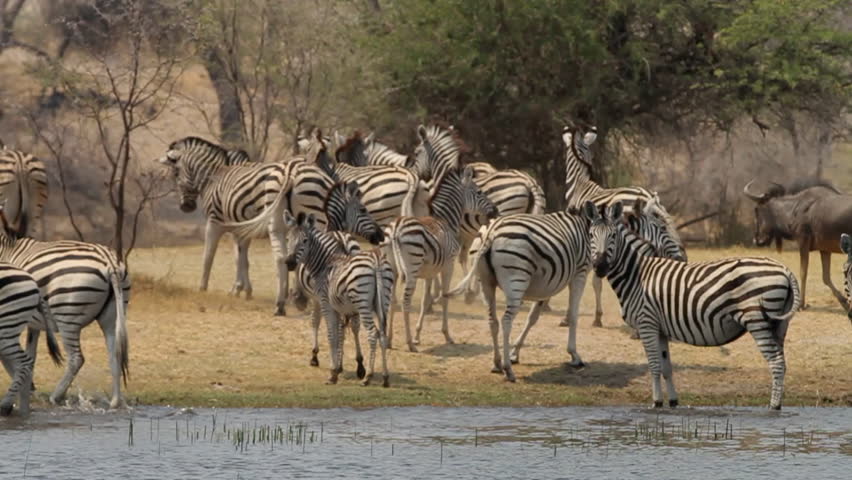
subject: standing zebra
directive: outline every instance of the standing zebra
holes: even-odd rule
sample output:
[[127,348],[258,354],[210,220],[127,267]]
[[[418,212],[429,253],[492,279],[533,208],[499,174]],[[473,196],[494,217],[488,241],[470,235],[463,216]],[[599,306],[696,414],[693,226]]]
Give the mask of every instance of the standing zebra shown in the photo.
[[32,236],[30,228],[40,220],[48,197],[48,186],[47,175],[44,163],[33,155],[21,151],[8,149],[3,144],[0,153],[0,204],[3,208],[8,220],[14,229],[24,235]]
[[[126,381],[128,373],[128,342],[126,322],[126,313],[131,284],[125,265],[118,261],[113,251],[101,245],[74,241],[42,242],[18,235],[7,222],[4,214],[0,210],[0,262],[7,262],[28,272],[35,279],[55,318],[64,346],[67,359],[66,372],[50,396],[50,401],[54,403],[61,401],[70,385],[84,363],[84,359],[80,346],[81,330],[97,319],[106,340],[112,376],[112,394],[109,407],[116,408],[122,403],[120,388],[122,378]],[[38,330],[31,332],[33,341],[28,343],[28,355],[35,359]]]
[[[612,205],[619,200],[628,212],[632,211],[635,203],[639,201],[654,208],[653,214],[665,221],[668,226],[670,235],[681,245],[680,239],[668,213],[658,200],[656,193],[641,187],[633,187],[603,188],[590,178],[592,154],[590,147],[597,137],[596,128],[592,127],[582,136],[579,128],[573,128],[565,126],[563,130],[563,140],[566,147],[566,192],[565,196],[566,208],[580,210],[586,201],[591,201],[599,207]],[[603,314],[601,296],[602,280],[595,276],[592,281],[596,303],[594,327],[601,327]],[[686,251],[681,247],[682,253],[672,259],[687,261]],[[567,318],[561,322],[563,326],[568,324]]]
[[303,263],[314,281],[317,296],[326,320],[331,359],[328,383],[335,384],[342,369],[342,356],[343,326],[339,316],[357,316],[357,321],[367,329],[370,348],[370,357],[367,370],[362,383],[366,386],[370,383],[374,372],[376,341],[380,342],[382,354],[383,386],[389,387],[389,376],[387,364],[387,315],[394,283],[394,275],[392,267],[380,249],[347,255],[340,244],[331,234],[317,230],[314,216],[301,214],[296,221],[288,216],[288,223],[299,225],[300,240],[287,260],[288,267],[293,268],[299,263]]
[[[186,137],[171,144],[165,156],[159,161],[173,169],[180,196],[180,209],[185,212],[194,212],[200,194],[207,221],[206,225],[204,258],[200,290],[206,290],[218,243],[225,232],[235,233],[237,256],[237,277],[231,292],[237,296],[242,291],[246,291],[246,298],[251,298],[252,288],[249,276],[248,249],[252,239],[267,229],[278,272],[276,315],[284,315],[288,278],[284,261],[286,254],[286,227],[283,221],[283,211],[314,213],[321,223],[325,223],[326,198],[334,182],[317,167],[304,162],[272,163],[265,164],[248,162],[244,152],[233,152],[196,137]],[[321,144],[306,155],[311,159],[326,152]]]
[[592,264],[598,276],[606,276],[619,299],[625,321],[638,330],[647,356],[653,385],[654,407],[662,407],[661,374],[665,377],[670,407],[679,404],[672,377],[672,367],[668,343],[670,338],[695,346],[719,346],[732,342],[747,332],[751,334],[769,365],[772,378],[771,409],[781,409],[785,370],[784,341],[790,320],[800,306],[801,298],[797,281],[790,270],[778,262],[767,258],[745,257],[690,264],[648,256],[654,252],[650,245],[622,225],[622,203],[617,202],[601,215],[595,205],[589,201],[582,210],[591,223],[588,231]]
[[[30,274],[7,263],[0,263],[0,360],[12,379],[7,392],[0,401],[0,416],[7,416],[12,412],[15,395],[19,396],[19,409],[22,414],[28,413],[34,363],[35,359],[26,353],[20,344],[21,334],[26,326],[31,333],[35,330],[45,330],[50,356],[57,365],[61,364],[61,355],[54,334],[58,327],[47,303],[43,298],[35,280]],[[30,335],[27,341],[32,342],[37,338]]]
[[[340,228],[329,232],[330,236],[342,247],[345,254],[351,255],[361,251],[359,243],[350,235],[340,230],[352,232],[364,238],[370,238],[375,243],[382,242],[384,238],[382,229],[368,213],[361,202],[357,184],[351,182],[340,188],[333,188],[332,196],[339,192],[343,195],[342,202],[346,211],[339,215],[332,215],[332,217],[342,217],[343,221],[341,225],[331,225],[332,228]],[[312,305],[312,322],[313,344],[311,362],[311,366],[318,366],[318,334],[321,312],[320,300],[316,288],[316,281],[311,275],[310,271],[304,264],[300,264],[296,272],[296,278],[299,291],[307,296],[306,300],[310,300]],[[357,370],[359,378],[363,378],[364,374],[363,360],[358,335],[359,323],[357,318],[349,320],[356,348],[356,360],[358,364]],[[297,302],[296,307],[303,311],[307,306],[307,301],[301,305]],[[301,231],[294,227],[290,233],[298,235]],[[285,211],[285,218],[289,218],[289,213]]]
[[[471,269],[465,277],[449,295],[453,296],[464,291],[475,275],[479,275],[487,307],[494,351],[494,373],[504,372],[508,381],[516,380],[510,364],[518,362],[520,350],[527,335],[538,319],[545,301],[570,286],[568,316],[570,329],[567,349],[571,357],[571,366],[584,366],[576,347],[576,337],[579,306],[589,267],[588,221],[579,213],[566,211],[543,215],[517,214],[499,218],[483,229],[481,247],[476,251]],[[679,249],[678,245],[668,234],[663,224],[657,218],[641,214],[641,207],[635,216],[631,216],[632,226],[653,241],[661,252]],[[510,354],[509,345],[512,323],[524,300],[534,300],[523,330],[513,345]],[[496,314],[496,287],[502,289],[506,298],[506,310],[499,325]],[[501,326],[503,331],[502,357],[498,345],[498,333]]]
[[[456,168],[447,169],[438,179],[430,205],[431,217],[401,217],[392,223],[389,229],[390,250],[397,273],[405,287],[402,305],[407,344],[410,351],[416,351],[415,344],[419,342],[428,296],[424,294],[415,339],[411,337],[409,318],[413,293],[418,278],[433,279],[440,275],[442,293],[446,293],[452,276],[454,259],[459,252],[459,230],[462,213],[466,211],[476,211],[490,218],[497,216],[496,208],[473,182],[471,170]],[[442,331],[448,344],[454,343],[448,331],[448,299],[442,295]]]
[[845,233],[841,235],[840,245],[842,252],[847,254],[847,259],[843,266],[844,288],[847,306],[846,304],[848,318],[852,321],[852,237]]

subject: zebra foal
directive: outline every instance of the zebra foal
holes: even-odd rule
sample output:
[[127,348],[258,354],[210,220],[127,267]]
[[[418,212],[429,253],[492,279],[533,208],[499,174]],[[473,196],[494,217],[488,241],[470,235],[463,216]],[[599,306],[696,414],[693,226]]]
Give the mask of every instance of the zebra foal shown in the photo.
[[370,354],[368,365],[362,384],[366,386],[370,383],[374,372],[376,345],[378,340],[381,349],[384,387],[389,387],[389,374],[387,364],[387,317],[394,281],[393,269],[380,249],[348,255],[338,241],[329,233],[317,229],[315,218],[311,215],[301,214],[295,219],[288,215],[286,221],[300,230],[299,240],[287,260],[288,267],[292,269],[303,263],[314,283],[315,290],[326,324],[331,358],[328,384],[335,384],[342,369],[343,324],[341,317],[352,316],[367,329]]
[[783,396],[785,371],[784,340],[791,319],[800,306],[801,298],[798,283],[792,272],[779,262],[766,258],[744,257],[689,264],[662,258],[652,258],[653,248],[642,239],[625,228],[621,220],[623,208],[619,201],[601,214],[592,202],[586,202],[583,211],[590,224],[588,231],[592,264],[598,277],[606,276],[619,299],[625,321],[638,331],[647,356],[651,375],[654,407],[662,407],[661,375],[665,378],[670,407],[678,406],[678,399],[673,380],[672,367],[668,343],[670,338],[695,346],[719,346],[729,343],[749,332],[769,365],[772,380],[770,408],[780,409]]

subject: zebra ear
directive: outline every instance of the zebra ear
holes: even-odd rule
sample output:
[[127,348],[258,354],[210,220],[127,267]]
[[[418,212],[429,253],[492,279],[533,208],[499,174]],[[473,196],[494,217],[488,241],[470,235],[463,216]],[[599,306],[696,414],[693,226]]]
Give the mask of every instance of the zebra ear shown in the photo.
[[316,218],[313,214],[309,214],[307,217],[306,222],[306,226],[311,229],[315,226],[316,222]]
[[336,130],[334,132],[334,136],[333,136],[335,143],[338,147],[343,146],[346,142],[346,137],[342,135]]
[[843,233],[841,236],[840,245],[842,251],[851,257],[852,257],[852,238],[847,234]]
[[285,210],[284,213],[284,219],[285,225],[289,226],[290,227],[294,227],[298,225],[298,220],[291,214],[289,210]]
[[589,131],[584,135],[583,139],[584,143],[588,146],[591,146],[595,141],[597,137],[597,130],[595,126],[591,126]]
[[571,148],[572,144],[573,132],[571,127],[567,125],[563,127],[562,138],[564,143],[566,147]]
[[609,220],[613,221],[617,221],[622,218],[623,210],[623,206],[622,202],[618,201],[609,208]]
[[594,203],[590,201],[586,201],[583,206],[582,210],[583,214],[588,220],[593,221],[597,220],[599,217],[599,213]]
[[371,132],[369,135],[364,138],[363,142],[365,146],[367,146],[371,144],[374,140],[375,134],[374,132]]
[[636,215],[645,214],[645,210],[646,206],[645,202],[641,199],[637,199],[633,207],[633,214]]
[[427,137],[427,131],[426,127],[422,124],[420,124],[417,128],[417,133],[421,141],[425,142]]
[[304,212],[300,212],[297,214],[296,221],[297,225],[301,226],[305,224],[306,216]]
[[473,182],[473,169],[469,166],[467,166],[463,168],[462,173],[462,182],[466,184]]

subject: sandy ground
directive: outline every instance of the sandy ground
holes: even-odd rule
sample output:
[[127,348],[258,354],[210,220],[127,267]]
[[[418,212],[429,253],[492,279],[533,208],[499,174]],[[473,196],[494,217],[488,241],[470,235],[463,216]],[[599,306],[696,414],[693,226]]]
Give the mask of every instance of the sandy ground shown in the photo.
[[[251,301],[226,295],[234,278],[233,246],[227,238],[221,245],[207,294],[196,291],[200,276],[201,246],[139,250],[130,258],[134,281],[129,320],[131,356],[128,396],[131,403],[219,406],[359,406],[425,404],[448,405],[537,405],[650,403],[650,385],[643,348],[630,337],[620,318],[617,299],[605,283],[605,328],[592,328],[594,297],[589,285],[582,300],[578,347],[587,365],[581,369],[566,368],[567,329],[558,327],[561,313],[545,314],[530,334],[515,371],[519,382],[510,384],[491,372],[491,344],[482,304],[450,303],[450,328],[457,345],[444,345],[438,316],[428,317],[419,354],[402,350],[404,335],[400,314],[395,323],[395,347],[390,356],[391,388],[360,387],[354,375],[354,348],[347,338],[344,376],[337,386],[325,386],[328,349],[321,329],[320,368],[309,367],[310,327],[307,313],[300,313],[290,304],[287,317],[272,317],[274,270],[267,241],[257,241],[251,252],[251,273],[256,295]],[[810,309],[795,316],[787,337],[786,405],[852,405],[852,325],[820,280],[819,263],[814,258],[808,290]],[[672,348],[676,382],[684,405],[767,405],[770,387],[768,367],[748,335],[725,347],[701,348],[675,343]],[[96,326],[85,330],[83,346],[87,361],[69,392],[102,400],[109,388],[109,373],[102,334]],[[791,252],[777,256],[770,250],[736,249],[720,250],[690,249],[691,262],[736,255],[762,255],[780,258],[798,274],[798,256]],[[37,368],[38,398],[43,399],[62,373],[41,354]],[[832,278],[842,288],[840,256],[833,256]],[[552,302],[561,312],[567,302],[567,290]],[[526,315],[524,310],[514,324],[513,337],[519,332]]]

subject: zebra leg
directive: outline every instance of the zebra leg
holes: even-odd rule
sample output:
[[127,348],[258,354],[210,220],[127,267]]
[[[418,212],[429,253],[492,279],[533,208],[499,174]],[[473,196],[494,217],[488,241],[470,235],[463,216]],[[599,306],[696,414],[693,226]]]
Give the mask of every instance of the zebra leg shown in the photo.
[[318,302],[313,302],[311,321],[312,335],[313,343],[311,360],[310,361],[310,366],[319,367],[318,356],[319,349],[318,342],[318,334],[321,317],[321,308]]
[[[204,251],[202,276],[199,289],[205,292],[208,288],[209,278],[219,241],[224,233],[222,225],[210,219],[207,220],[205,235],[205,246]],[[237,278],[239,278],[239,272],[237,272]]]
[[364,324],[368,334],[368,342],[370,350],[367,368],[366,372],[363,371],[363,363],[359,367],[361,371],[358,378],[362,378],[362,386],[368,386],[374,374],[377,334],[377,329],[372,317],[372,311],[368,310],[356,315],[351,321],[359,321],[360,319],[364,319]]
[[391,290],[389,310],[387,316],[387,325],[385,335],[387,339],[386,348],[392,349],[393,325],[394,316],[399,305],[396,296],[396,288],[397,282],[395,277]]
[[569,304],[568,308],[569,330],[569,334],[567,350],[571,357],[570,366],[575,367],[583,367],[584,363],[581,358],[577,350],[576,343],[577,332],[579,324],[578,322],[580,303],[586,282],[586,273],[581,273],[576,275],[569,285]]
[[442,309],[442,332],[445,338],[446,344],[455,344],[449,333],[448,320],[448,306],[449,300],[447,293],[450,287],[454,266],[452,261],[447,261],[441,273],[441,279],[440,284],[441,292],[439,297]]
[[[360,318],[364,318],[362,314],[356,314],[351,317],[349,321],[349,326],[352,333],[356,351],[356,372],[357,378],[362,379],[364,378],[365,374],[364,360],[360,343],[359,330],[360,332]],[[373,344],[371,348],[376,347]]]
[[652,391],[654,408],[661,408],[663,404],[662,399],[662,392],[660,379],[661,373],[661,365],[659,343],[659,330],[657,326],[649,322],[643,322],[639,321],[638,326],[639,334],[641,339],[647,356],[649,369],[652,381]]
[[496,302],[496,288],[493,279],[490,275],[485,274],[485,276],[481,276],[481,286],[483,299],[487,307],[488,322],[492,340],[493,350],[493,366],[490,373],[502,374],[502,365],[498,342],[499,324],[497,319]]
[[770,323],[762,318],[744,322],[747,329],[754,339],[761,353],[767,362],[772,376],[772,387],[770,403],[770,408],[778,411],[781,407],[784,390],[784,380],[786,369],[785,359],[782,345],[778,341],[776,331],[778,327],[777,322]]
[[597,276],[598,275],[593,275],[592,282],[595,298],[595,316],[594,320],[592,324],[593,327],[602,327],[602,317],[603,313],[602,304],[602,278]]
[[537,322],[543,305],[544,305],[545,301],[539,301],[534,303],[529,313],[523,330],[513,345],[510,357],[511,364],[519,364],[519,354],[521,347],[522,347],[526,337],[531,329]]
[[504,373],[507,381],[511,382],[515,382],[515,376],[512,369],[510,358],[510,339],[512,323],[520,307],[520,302],[514,301],[510,301],[507,297],[507,308],[501,321],[503,346],[502,367]]
[[75,326],[67,330],[63,331],[61,323],[60,330],[64,348],[67,357],[66,370],[60,381],[49,398],[51,403],[57,404],[63,400],[70,385],[85,362],[80,346],[80,329]]
[[[337,338],[338,343],[337,352],[337,373],[340,374],[343,372],[343,363],[345,340],[345,335],[346,329],[349,325],[350,318],[346,317],[341,321],[339,323],[339,329]],[[340,318],[339,314],[338,316],[339,320]]]
[[410,322],[410,315],[412,298],[416,285],[416,278],[413,274],[410,276],[403,276],[402,282],[403,280],[405,287],[403,298],[403,317],[407,344],[410,352],[417,352],[411,333]]
[[414,339],[413,341],[414,345],[420,345],[420,336],[426,314],[432,311],[432,297],[431,293],[432,285],[432,279],[424,279],[423,281],[425,288],[421,302],[420,312],[416,326]]
[[662,366],[662,375],[666,382],[666,387],[669,400],[669,407],[674,408],[678,406],[678,396],[674,385],[673,376],[673,369],[671,359],[671,351],[670,353],[668,338],[662,335],[659,335],[659,341]]
[[110,306],[103,311],[98,318],[98,323],[104,335],[112,378],[112,394],[110,402],[110,408],[118,408],[123,402],[120,389],[121,385],[121,368],[115,354],[115,328],[116,314],[115,310],[116,306],[114,301],[110,300]]
[[329,372],[329,377],[325,384],[337,384],[339,373],[337,361],[338,359],[337,352],[339,345],[338,338],[340,335],[340,330],[339,326],[340,322],[337,314],[329,304],[327,300],[321,299],[321,310],[326,320],[327,334],[329,346],[330,361]]
[[236,256],[237,279],[229,293],[239,298],[240,292],[245,291],[246,300],[252,299],[252,287],[249,276],[249,267],[248,252],[251,241],[250,239],[246,239],[235,244]]
[[[422,300],[422,304],[425,306],[423,312],[428,315],[434,314],[434,310],[433,305],[435,302],[436,295],[433,295],[433,291],[434,285],[433,279],[424,279],[425,288]],[[415,341],[415,344],[419,343],[419,335]]]
[[[0,402],[0,416],[7,416],[12,413],[15,397],[20,394],[19,403],[19,408],[22,414],[28,413],[29,407],[29,401],[30,385],[32,381],[32,362],[21,347],[17,336],[6,340],[8,344],[2,347],[2,354],[4,358],[4,366],[7,360],[10,363],[12,372],[12,380],[6,393]],[[27,396],[26,401],[23,396]]]
[[289,286],[289,276],[286,264],[287,245],[286,232],[286,227],[283,220],[283,212],[280,214],[276,214],[270,222],[268,228],[271,247],[275,259],[278,278],[275,316],[282,316],[286,315],[286,298]]

